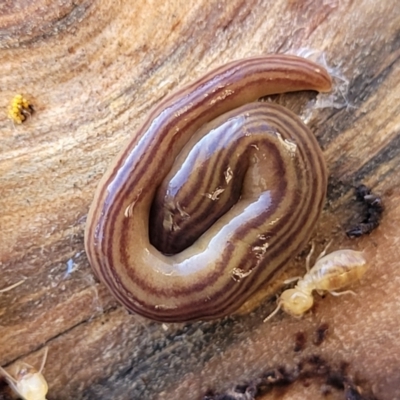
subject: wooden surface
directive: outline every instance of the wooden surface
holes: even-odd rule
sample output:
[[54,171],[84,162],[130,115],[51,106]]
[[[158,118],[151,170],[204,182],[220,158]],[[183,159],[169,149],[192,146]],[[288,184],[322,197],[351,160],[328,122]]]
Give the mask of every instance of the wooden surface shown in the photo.
[[[44,345],[50,350],[44,373],[50,386],[48,399],[202,399],[206,393],[223,393],[242,383],[248,392],[235,398],[252,399],[255,387],[265,387],[264,399],[400,399],[400,62],[400,7],[392,0],[370,1],[333,0],[167,1],[18,1],[4,1],[0,6],[0,93],[0,289],[25,278],[23,285],[0,295],[0,363],[3,367],[19,359],[39,367]],[[268,289],[268,298],[254,312],[213,322],[169,325],[154,323],[125,312],[94,277],[86,259],[83,244],[85,219],[95,188],[104,170],[152,106],[171,90],[228,61],[248,56],[276,52],[287,52],[317,57],[325,61],[335,77],[335,94],[317,98],[312,92],[274,98],[300,115],[316,135],[324,151],[330,174],[327,203],[314,237],[319,251],[332,238],[332,249],[348,247],[365,250],[372,266],[363,280],[353,287],[358,296],[317,298],[316,307],[299,321],[281,313],[266,325],[261,321],[275,306],[274,293],[282,286],[280,282]],[[361,217],[363,207],[355,201],[354,186],[362,182],[381,195],[386,209],[380,227],[370,235],[356,240],[347,240],[344,231]],[[34,105],[35,112],[23,125],[14,126],[7,118],[7,108],[14,94],[23,93]],[[288,266],[285,278],[303,273],[306,250]],[[7,385],[0,385],[0,398],[8,399]]]

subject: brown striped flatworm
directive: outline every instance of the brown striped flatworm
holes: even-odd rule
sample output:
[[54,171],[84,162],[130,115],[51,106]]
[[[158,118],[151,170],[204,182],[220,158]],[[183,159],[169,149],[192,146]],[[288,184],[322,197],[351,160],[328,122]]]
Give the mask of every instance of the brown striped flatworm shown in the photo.
[[163,99],[151,112],[103,177],[98,187],[88,215],[85,237],[85,246],[90,263],[96,274],[120,303],[129,310],[154,320],[169,322],[219,318],[235,311],[260,287],[267,284],[308,241],[324,204],[327,184],[327,173],[322,153],[314,136],[298,117],[284,107],[256,100],[267,95],[301,90],[330,91],[331,78],[324,68],[306,59],[288,55],[265,55],[231,62],[212,71],[203,77]]

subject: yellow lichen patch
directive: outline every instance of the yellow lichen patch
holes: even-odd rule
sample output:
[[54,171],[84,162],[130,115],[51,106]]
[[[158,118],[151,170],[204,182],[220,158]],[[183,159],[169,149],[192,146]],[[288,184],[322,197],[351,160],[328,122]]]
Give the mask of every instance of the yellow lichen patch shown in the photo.
[[8,116],[14,123],[19,124],[25,121],[28,115],[31,115],[33,109],[29,101],[20,94],[16,94],[12,100],[8,112]]

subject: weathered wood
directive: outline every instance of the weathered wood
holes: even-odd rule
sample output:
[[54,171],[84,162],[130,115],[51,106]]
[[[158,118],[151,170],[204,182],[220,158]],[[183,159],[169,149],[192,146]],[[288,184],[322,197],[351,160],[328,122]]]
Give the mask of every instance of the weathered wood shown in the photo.
[[[400,273],[398,268],[400,228],[400,8],[396,1],[293,1],[217,1],[119,2],[105,1],[7,2],[0,6],[1,86],[0,111],[0,289],[25,278],[24,284],[0,295],[0,364],[4,367],[18,359],[40,366],[43,345],[50,349],[44,373],[50,386],[48,399],[201,399],[207,391],[222,392],[240,383],[256,382],[263,374],[281,368],[293,379],[301,366],[306,371],[295,383],[272,389],[271,398],[289,399],[312,398],[342,399],[350,384],[379,399],[400,399]],[[281,286],[281,281],[266,291],[270,298],[252,313],[209,323],[159,325],[126,313],[93,276],[84,254],[83,235],[86,214],[99,178],[152,105],[171,90],[228,61],[259,53],[321,53],[337,78],[337,96],[315,98],[314,94],[283,95],[276,99],[304,117],[323,147],[330,173],[330,183],[326,208],[314,235],[319,250],[332,238],[334,249],[347,247],[365,249],[372,266],[355,290],[358,297],[318,298],[316,307],[299,321],[281,313],[265,325],[261,321],[275,306],[274,294]],[[380,227],[370,235],[357,240],[348,240],[343,232],[363,213],[354,198],[354,186],[362,182],[381,195],[386,209]],[[14,126],[7,118],[7,106],[16,93],[25,94],[36,110],[23,125]],[[289,265],[285,277],[302,274],[306,251]],[[316,331],[322,326],[328,327],[325,340],[315,345]],[[325,383],[333,376],[345,378],[345,387]],[[0,395],[8,399],[7,386],[2,385]],[[324,389],[332,391],[329,398],[323,394]]]

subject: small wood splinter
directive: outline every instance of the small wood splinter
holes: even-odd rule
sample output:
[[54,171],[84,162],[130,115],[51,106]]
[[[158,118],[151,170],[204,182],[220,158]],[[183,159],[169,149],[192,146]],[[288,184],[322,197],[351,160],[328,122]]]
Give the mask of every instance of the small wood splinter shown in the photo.
[[15,393],[17,395],[24,400],[46,400],[46,395],[48,391],[48,385],[42,373],[47,357],[48,349],[46,346],[39,372],[35,368],[28,364],[23,362],[18,362],[13,365],[9,373],[0,366],[0,375],[4,377],[9,385]]
[[25,280],[26,279],[23,279],[21,280],[16,283],[2,289],[0,289],[0,293],[3,293],[9,291],[22,284]]
[[346,249],[338,250],[326,255],[325,255],[331,241],[318,257],[314,266],[310,270],[310,260],[314,250],[314,243],[306,260],[307,273],[302,277],[295,278],[298,282],[294,288],[285,290],[280,296],[277,307],[269,316],[264,319],[264,323],[269,320],[282,309],[287,313],[296,317],[300,317],[312,307],[314,301],[312,293],[315,289],[320,294],[327,292],[335,296],[346,294],[356,294],[350,290],[339,292],[335,292],[361,279],[368,267],[367,262],[362,252]]

